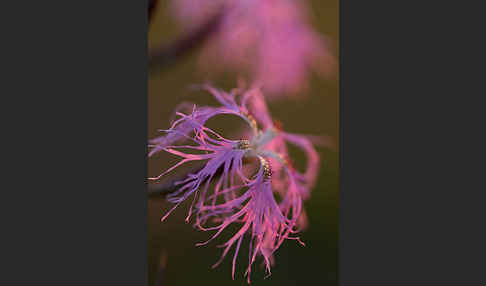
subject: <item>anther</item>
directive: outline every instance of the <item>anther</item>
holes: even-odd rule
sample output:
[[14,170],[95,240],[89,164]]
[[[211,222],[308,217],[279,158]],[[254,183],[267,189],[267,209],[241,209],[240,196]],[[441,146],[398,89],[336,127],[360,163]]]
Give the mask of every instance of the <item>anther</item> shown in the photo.
[[241,139],[243,140],[239,140],[235,147],[235,149],[242,150],[246,150],[250,148],[250,141],[245,139]]
[[270,165],[267,160],[263,159],[265,158],[260,157],[260,161],[263,169],[263,176],[265,181],[266,181],[270,180],[272,175],[272,171]]

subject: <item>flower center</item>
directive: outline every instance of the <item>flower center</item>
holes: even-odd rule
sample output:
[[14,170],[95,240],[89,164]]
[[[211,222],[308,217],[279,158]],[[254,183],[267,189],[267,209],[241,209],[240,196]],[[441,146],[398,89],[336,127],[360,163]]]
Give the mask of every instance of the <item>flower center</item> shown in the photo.
[[272,175],[272,171],[270,165],[267,160],[262,157],[260,157],[260,161],[263,169],[263,175],[264,181],[266,181],[270,180]]
[[250,141],[245,139],[241,140],[239,140],[235,147],[235,149],[242,150],[246,150],[250,149]]
[[261,133],[257,136],[252,139],[251,145],[255,146],[256,149],[258,149],[264,146],[275,138],[278,134],[278,130],[277,130],[273,128],[270,128],[265,131],[266,132]]

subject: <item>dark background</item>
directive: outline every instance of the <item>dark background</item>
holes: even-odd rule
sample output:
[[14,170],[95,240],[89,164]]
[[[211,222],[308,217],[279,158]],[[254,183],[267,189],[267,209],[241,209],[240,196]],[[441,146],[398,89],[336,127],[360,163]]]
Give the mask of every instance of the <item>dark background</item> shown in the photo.
[[[291,98],[269,102],[272,115],[282,121],[285,131],[329,136],[333,138],[335,148],[317,148],[321,158],[321,169],[318,181],[310,200],[305,203],[310,225],[301,235],[307,246],[303,247],[292,241],[286,241],[278,251],[275,258],[276,263],[269,278],[264,280],[265,274],[261,268],[259,259],[255,264],[252,276],[252,285],[305,285],[318,281],[322,282],[326,285],[337,285],[338,281],[338,147],[338,70],[333,78],[323,79],[314,74],[310,80],[310,89],[300,94],[305,98]],[[184,221],[187,211],[188,203],[182,205],[165,221],[161,224],[160,219],[170,207],[163,197],[156,198],[150,197],[148,204],[149,231],[148,236],[148,251],[149,285],[154,285],[160,264],[165,265],[163,284],[169,286],[198,284],[207,285],[246,285],[246,279],[242,277],[247,265],[248,246],[243,243],[238,257],[234,283],[231,279],[231,264],[232,256],[230,252],[221,265],[215,269],[210,268],[220,257],[222,249],[216,247],[225,237],[202,247],[196,247],[195,243],[209,238],[211,234],[196,230]],[[159,73],[149,74],[148,113],[148,130],[149,138],[156,137],[158,129],[168,128],[169,120],[174,108],[178,103],[188,100],[201,104],[214,104],[214,100],[207,93],[187,91],[188,85],[203,82],[206,78],[198,72],[196,64],[198,55],[197,50],[192,54]],[[309,2],[314,29],[331,39],[330,50],[338,58],[338,0],[314,0]],[[167,10],[166,1],[161,1],[149,30],[149,47],[153,48],[163,43],[169,43],[181,33]],[[169,161],[175,162],[169,155],[161,154],[149,159],[149,175],[154,176],[167,169]],[[229,73],[212,81],[216,85],[228,89],[235,87],[237,74]],[[297,166],[305,163],[303,154],[294,151]],[[231,120],[217,126],[225,130],[231,130]],[[231,233],[232,229],[228,229],[227,234]]]

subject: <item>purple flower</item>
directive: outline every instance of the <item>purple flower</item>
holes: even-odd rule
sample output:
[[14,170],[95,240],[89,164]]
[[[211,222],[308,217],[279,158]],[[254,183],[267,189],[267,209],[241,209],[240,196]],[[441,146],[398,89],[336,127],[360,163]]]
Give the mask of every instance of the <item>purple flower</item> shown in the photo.
[[[191,161],[205,161],[203,168],[195,173],[188,174],[186,178],[176,183],[178,189],[168,196],[168,201],[175,204],[161,220],[166,220],[168,215],[184,201],[193,196],[186,222],[195,212],[195,226],[204,231],[217,231],[207,242],[197,245],[204,245],[213,240],[231,224],[240,225],[240,229],[223,245],[225,248],[220,260],[213,266],[218,265],[235,244],[232,275],[233,279],[239,248],[246,233],[250,238],[249,263],[245,274],[250,282],[251,268],[257,256],[263,257],[264,264],[269,275],[274,253],[286,239],[296,240],[303,244],[298,237],[292,236],[306,226],[306,217],[302,202],[310,197],[310,190],[314,186],[318,173],[319,157],[309,137],[284,132],[273,122],[260,89],[252,88],[246,91],[236,89],[229,93],[214,88],[207,84],[201,87],[211,93],[221,105],[220,107],[192,107],[192,111],[188,114],[176,111],[177,118],[163,136],[152,140],[150,156],[162,151],[168,152],[183,159],[152,180],[157,180],[179,166]],[[237,115],[247,123],[251,131],[239,140],[229,140],[203,125],[208,119],[219,114],[230,114]],[[307,166],[302,173],[292,166],[287,149],[287,144],[292,144],[302,149],[307,157]],[[282,199],[278,203],[274,196],[278,196]],[[182,104],[181,108],[187,108],[188,104]],[[256,164],[251,159],[257,159]],[[217,175],[220,169],[221,175]]]
[[290,234],[295,232],[293,228],[295,221],[284,216],[279,206],[275,200],[272,190],[270,181],[271,177],[271,170],[268,161],[262,157],[258,157],[261,163],[259,170],[254,179],[250,181],[244,186],[248,188],[242,195],[238,197],[220,204],[202,207],[198,210],[209,216],[219,216],[222,214],[227,214],[220,225],[206,228],[200,227],[204,230],[217,230],[210,240],[196,245],[205,245],[216,237],[227,227],[234,222],[243,225],[226,243],[221,246],[225,247],[220,260],[212,267],[216,267],[223,259],[234,244],[237,243],[233,260],[232,275],[234,280],[235,265],[241,243],[245,233],[250,232],[250,243],[249,264],[245,274],[248,278],[248,284],[250,281],[251,267],[258,255],[263,256],[267,272],[270,275],[271,257],[285,239],[300,239],[297,237],[289,237]]
[[[247,149],[248,145],[247,141],[243,140],[229,140],[224,138],[212,130],[200,124],[195,115],[196,110],[190,115],[178,114],[183,117],[179,120],[190,127],[195,134],[192,138],[176,129],[176,125],[166,131],[170,136],[172,132],[197,144],[193,145],[165,145],[157,145],[152,148],[158,151],[162,150],[178,156],[184,159],[156,177],[150,178],[152,180],[156,180],[185,163],[192,161],[196,161],[207,160],[206,164],[200,171],[195,174],[189,174],[186,179],[175,184],[179,186],[177,191],[168,195],[168,201],[176,205],[162,218],[162,221],[181,203],[194,193],[194,200],[189,211],[186,221],[188,221],[192,213],[192,209],[200,187],[205,183],[199,196],[199,204],[203,203],[209,185],[219,168],[223,167],[223,174],[218,182],[218,186],[223,182],[225,187],[234,182],[237,176],[242,179],[246,179],[242,172],[242,158]],[[179,149],[188,149],[205,153],[189,153],[183,152]],[[216,195],[218,190],[216,187],[215,191]],[[229,194],[225,194],[227,199]]]
[[[205,124],[208,119],[220,114],[233,114],[242,117],[242,119],[247,120],[247,117],[241,115],[241,108],[235,101],[235,95],[238,90],[236,89],[228,94],[211,86],[206,84],[201,86],[201,88],[209,91],[222,106],[220,107],[211,107],[207,106],[203,107],[196,107],[196,105],[188,102],[185,102],[177,106],[174,114],[181,117],[180,118],[172,122],[170,129],[166,130],[160,130],[167,134],[150,140],[152,149],[149,153],[149,157],[160,151],[165,147],[174,143],[188,139],[187,135]],[[190,107],[192,107],[192,111],[190,115],[186,115],[180,112],[183,108],[188,112]]]

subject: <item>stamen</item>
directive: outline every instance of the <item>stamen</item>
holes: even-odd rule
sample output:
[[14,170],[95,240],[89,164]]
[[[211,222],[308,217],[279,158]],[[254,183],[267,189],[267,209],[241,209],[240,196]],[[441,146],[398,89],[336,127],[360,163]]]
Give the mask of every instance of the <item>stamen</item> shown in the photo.
[[268,161],[262,157],[260,157],[260,161],[263,169],[263,174],[265,182],[266,181],[270,180],[272,175],[272,171],[270,165]]
[[283,164],[289,168],[294,169],[293,164],[291,160],[288,156],[283,156],[280,154],[278,154],[279,156],[282,160]]
[[283,124],[280,120],[276,119],[274,119],[273,122],[274,127],[279,131],[283,131]]
[[245,139],[241,139],[243,140],[239,140],[235,147],[234,148],[234,149],[241,150],[246,150],[250,149],[250,141]]
[[242,111],[241,113],[245,116],[246,116],[252,126],[255,130],[258,130],[258,126],[256,121],[254,117],[250,114],[248,112]]

